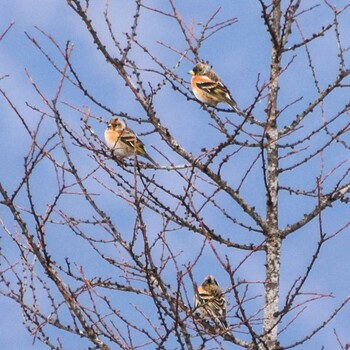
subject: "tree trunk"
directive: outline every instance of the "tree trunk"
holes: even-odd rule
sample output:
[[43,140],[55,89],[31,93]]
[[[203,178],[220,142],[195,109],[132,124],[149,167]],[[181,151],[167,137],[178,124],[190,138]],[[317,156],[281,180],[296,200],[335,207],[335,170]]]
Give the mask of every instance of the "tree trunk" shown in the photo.
[[281,238],[279,233],[278,216],[278,140],[277,117],[278,112],[277,107],[278,87],[278,83],[280,71],[281,52],[280,47],[280,21],[281,15],[280,2],[275,0],[274,5],[272,24],[273,47],[272,50],[272,62],[270,78],[267,127],[266,128],[266,133],[267,173],[267,177],[266,181],[267,191],[267,200],[266,204],[267,220],[266,245],[266,273],[265,286],[266,290],[263,329],[263,339],[264,347],[269,350],[278,350],[277,323],[279,300],[280,255],[281,247]]

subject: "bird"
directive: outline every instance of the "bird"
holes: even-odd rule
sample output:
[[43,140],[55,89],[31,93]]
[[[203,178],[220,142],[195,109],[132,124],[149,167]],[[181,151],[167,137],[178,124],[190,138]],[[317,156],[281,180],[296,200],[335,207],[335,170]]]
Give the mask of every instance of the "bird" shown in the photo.
[[220,78],[214,71],[209,64],[205,63],[198,63],[189,72],[192,76],[191,80],[191,84],[193,92],[197,99],[202,102],[210,105],[216,107],[218,103],[222,102],[228,104],[234,111],[238,111],[237,104],[235,100],[232,97],[229,90],[222,82]]
[[226,319],[226,301],[224,296],[214,276],[210,275],[206,277],[201,285],[197,287],[197,291],[195,297],[195,307],[203,317],[209,318],[213,320],[217,326],[223,330],[228,330],[228,325]]
[[119,158],[132,157],[130,156],[139,155],[147,159],[156,166],[158,164],[150,157],[145,149],[143,142],[139,139],[135,132],[129,128],[127,126],[124,120],[115,118],[112,118],[108,123],[106,129],[104,133],[105,142],[108,148],[112,150],[114,155]]

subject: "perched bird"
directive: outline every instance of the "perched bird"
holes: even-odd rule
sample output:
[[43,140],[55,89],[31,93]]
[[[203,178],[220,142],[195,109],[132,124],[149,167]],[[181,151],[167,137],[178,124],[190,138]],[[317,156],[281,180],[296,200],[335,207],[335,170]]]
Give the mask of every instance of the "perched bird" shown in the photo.
[[145,149],[143,142],[139,139],[135,132],[128,128],[125,122],[121,119],[113,118],[108,123],[107,129],[105,130],[104,135],[106,145],[111,149],[116,157],[122,158],[137,155],[143,156],[155,165],[156,163],[148,154]]
[[213,320],[217,326],[224,330],[228,330],[228,325],[226,319],[226,301],[224,296],[214,276],[210,275],[206,277],[201,285],[197,287],[197,292],[195,298],[195,306],[203,317],[207,317]]
[[226,103],[232,107],[237,112],[237,103],[235,102],[226,86],[224,85],[218,75],[214,72],[209,64],[203,63],[199,63],[188,73],[192,75],[191,83],[193,92],[197,99],[204,103],[208,104],[215,107],[220,102]]

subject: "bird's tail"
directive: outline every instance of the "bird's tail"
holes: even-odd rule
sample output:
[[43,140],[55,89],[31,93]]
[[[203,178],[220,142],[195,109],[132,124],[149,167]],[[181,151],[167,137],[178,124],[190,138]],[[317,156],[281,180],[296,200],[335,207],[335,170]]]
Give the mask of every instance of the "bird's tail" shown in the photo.
[[230,95],[230,97],[228,97],[226,96],[225,102],[236,112],[238,112],[238,108],[237,104]]
[[146,152],[143,156],[150,161],[153,165],[157,166],[158,164],[154,161],[152,157],[150,157]]

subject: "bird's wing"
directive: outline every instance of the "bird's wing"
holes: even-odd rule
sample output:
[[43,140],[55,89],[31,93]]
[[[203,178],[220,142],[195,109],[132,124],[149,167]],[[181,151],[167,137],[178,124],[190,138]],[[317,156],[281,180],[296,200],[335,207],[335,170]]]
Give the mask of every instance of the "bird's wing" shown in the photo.
[[157,164],[148,154],[145,148],[144,144],[131,129],[127,128],[123,130],[123,131],[119,138],[120,141],[126,145],[134,150],[136,154],[144,157],[154,164],[154,165],[158,165]]
[[119,138],[121,142],[134,149],[135,149],[136,153],[142,154],[142,155],[146,153],[143,143],[131,129],[125,128]]
[[213,96],[216,96],[219,100],[224,101],[225,101],[231,105],[230,101],[232,104],[236,104],[230,93],[230,92],[226,86],[220,81],[214,81],[207,77],[201,77],[201,80],[198,80],[196,84],[198,88],[207,93]]
[[209,313],[220,327],[225,329],[229,327],[228,326],[226,319],[226,301],[223,295],[216,297],[209,301],[208,302],[207,309]]
[[198,78],[196,82],[197,87],[207,93],[212,94],[216,94],[217,89],[221,89],[223,88],[223,84],[219,82],[213,80],[205,76],[201,76],[199,80]]
[[212,305],[215,310],[216,315],[219,315],[225,317],[226,315],[226,301],[223,295],[214,298],[210,301]]

